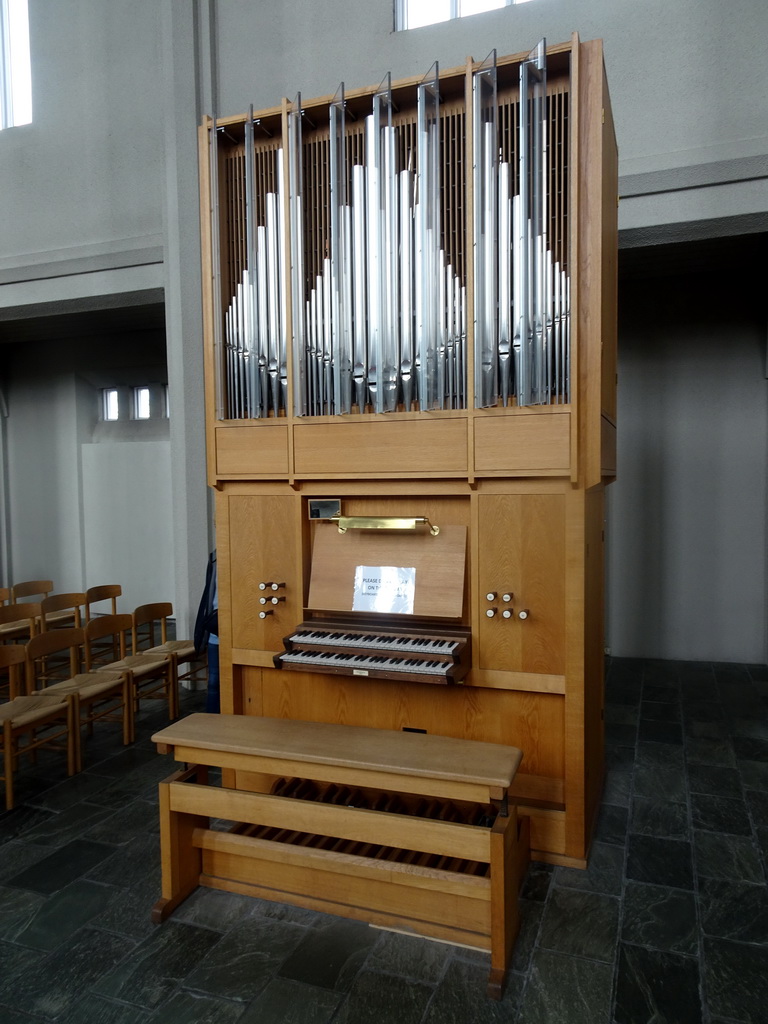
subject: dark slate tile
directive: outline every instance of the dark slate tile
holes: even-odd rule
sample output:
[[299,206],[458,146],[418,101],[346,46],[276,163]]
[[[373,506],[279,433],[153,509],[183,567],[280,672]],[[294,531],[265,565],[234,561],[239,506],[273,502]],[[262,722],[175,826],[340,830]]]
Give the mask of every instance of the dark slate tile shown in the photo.
[[755,791],[748,791],[745,795],[748,808],[754,825],[759,828],[768,828],[768,793]]
[[701,1024],[703,1019],[699,987],[698,960],[675,953],[652,950],[623,944],[620,953],[614,1017],[617,1024],[636,1024],[647,1021],[656,1024]]
[[610,722],[606,722],[604,731],[605,735],[605,741],[612,746],[625,746],[630,747],[636,742],[638,730],[637,725],[633,725]]
[[689,788],[692,793],[701,793],[741,799],[742,795],[741,779],[738,771],[734,768],[712,765],[703,765],[690,763],[687,770]]
[[79,803],[42,821],[25,832],[24,839],[37,845],[53,847],[60,847],[76,839],[82,838],[89,830],[91,826],[100,821],[109,814],[108,810],[95,804]]
[[616,704],[606,704],[604,711],[604,718],[606,725],[610,724],[621,725],[636,726],[639,719],[639,708],[635,706],[631,706]]
[[641,720],[679,724],[681,721],[681,714],[679,702],[667,702],[655,701],[644,698],[641,704],[640,711]]
[[685,743],[685,756],[689,763],[735,766],[736,760],[733,747],[729,739],[719,739],[707,737],[692,737],[688,736]]
[[9,812],[0,813],[0,845],[5,843],[17,837],[23,837],[26,830],[43,823],[53,816],[54,812],[41,808],[21,804]]
[[151,1018],[145,1010],[129,1005],[111,1002],[101,997],[89,993],[79,1002],[73,1005],[65,1016],[57,1020],[57,1024],[149,1024]]
[[136,837],[123,847],[107,847],[112,855],[89,871],[87,877],[92,880],[125,888],[130,888],[140,883],[150,868],[160,862],[159,836],[143,834]]
[[693,889],[693,875],[691,853],[691,846],[690,842],[640,835],[629,835],[628,852],[626,867],[626,877],[636,881],[691,890]]
[[80,877],[114,853],[114,847],[85,840],[74,840],[7,880],[6,884],[28,889],[45,894],[53,893]]
[[101,808],[103,816],[98,823],[88,830],[87,837],[92,840],[116,845],[124,845],[140,834],[159,831],[159,813],[157,805],[144,800],[135,800],[113,813]]
[[609,1024],[613,976],[613,967],[608,965],[539,949],[535,954],[521,1005],[519,1021],[525,1024]]
[[750,838],[746,837],[703,831],[694,831],[694,850],[697,875],[712,878],[720,878],[758,883],[765,881],[759,854]]
[[683,769],[684,765],[683,749],[676,745],[642,740],[638,742],[636,763],[638,767],[647,768]]
[[686,718],[684,729],[687,744],[700,745],[698,741],[705,740],[709,741],[713,744],[717,743],[721,746],[727,743],[730,736],[730,728],[726,720],[716,721],[710,720],[706,721],[696,718]]
[[611,685],[606,685],[605,696],[606,706],[611,705],[622,705],[632,707],[637,707],[640,702],[642,690],[642,683],[616,683]]
[[616,898],[602,894],[566,889],[554,888],[546,905],[538,942],[542,947],[555,951],[610,963],[614,962],[619,918],[619,902]]
[[[422,937],[382,931],[378,941],[370,951],[366,961],[366,970],[377,971],[393,974],[429,984],[435,984],[439,979],[451,954],[451,947],[446,944],[434,942]],[[529,907],[540,911],[540,905],[529,901],[522,901],[521,918],[526,917],[525,910]]]
[[234,926],[185,978],[184,987],[248,1002],[259,994],[308,934],[307,929],[300,925],[270,920],[259,916],[246,919]]
[[51,855],[50,848],[35,846],[18,840],[14,840],[4,844],[0,850],[0,884],[7,884],[7,880],[16,875],[22,870],[31,866]]
[[104,910],[117,893],[114,888],[79,879],[49,897],[23,929],[17,932],[15,941],[22,945],[43,951],[52,951],[68,940],[81,928]]
[[632,815],[630,823],[630,831],[637,834],[650,835],[679,839],[687,839],[689,834],[687,805],[680,803],[674,803],[662,800],[650,799],[643,797],[635,797],[632,803]]
[[751,835],[751,826],[745,801],[708,794],[701,794],[693,793],[691,797],[691,805],[692,821],[694,828],[717,832],[739,835]]
[[629,803],[632,784],[632,773],[610,770],[606,774],[602,799],[603,804],[610,804],[615,806],[628,807]]
[[703,972],[704,988],[710,1010],[714,1014],[749,1024],[764,1024],[768,999],[768,947],[754,946],[705,936],[703,943]]
[[[252,1004],[251,1003],[238,1019],[238,1024],[327,1024],[346,995],[324,989],[311,987],[290,979],[274,978]],[[164,1024],[164,1021],[158,1020],[158,1024]],[[215,1019],[211,1024],[219,1024]]]
[[659,801],[669,801],[681,803],[687,799],[687,791],[686,776],[684,770],[680,768],[664,768],[645,767],[637,768],[634,776],[633,789],[635,797],[650,798]]
[[358,972],[378,937],[377,932],[361,922],[332,919],[322,928],[309,931],[287,959],[278,973],[281,977],[288,978],[325,988],[342,990],[348,989],[354,976]]
[[638,740],[645,742],[652,742],[676,745],[681,745],[683,741],[683,734],[682,727],[679,723],[659,721],[652,721],[641,718],[638,730]]
[[[219,933],[170,920],[156,929],[149,939],[134,947],[131,956],[102,976],[93,987],[94,993],[120,1001],[128,1002],[150,1009],[155,1008],[167,998],[185,977],[221,938]],[[125,943],[125,939],[101,931],[102,936]]]
[[292,905],[256,898],[249,898],[253,908],[253,914],[273,920],[303,925],[309,928],[316,927],[324,927],[336,919],[334,916]]
[[[174,770],[171,766],[175,763],[169,758],[158,754],[154,745],[150,747],[137,743],[127,747],[123,747],[113,756],[100,762],[97,767],[92,767],[85,774],[95,773],[102,777],[123,778],[138,768],[144,768],[148,763],[161,762],[168,767],[167,775]],[[108,785],[107,779],[102,779],[102,789]]]
[[[523,983],[523,976],[512,972],[508,973],[502,999],[498,1001],[487,997],[488,967],[459,960],[452,960],[446,971],[423,1018],[423,1024],[506,1024],[515,1017]],[[377,980],[371,976],[371,1009],[366,1015],[358,1017],[354,1012],[355,1003],[350,992],[350,1000],[343,1008],[338,1020],[347,1024],[399,1024],[402,1019],[396,1012],[396,1005],[392,1005],[393,1013],[388,1005],[382,1018],[373,1014],[374,1000],[378,999],[377,988],[383,975]],[[368,983],[369,971],[360,974],[360,985],[356,983],[355,990],[362,996]],[[417,1016],[410,1020],[419,1021]],[[393,988],[396,979],[392,978]],[[344,1014],[348,1006],[349,1012]]]
[[418,1024],[422,1019],[433,992],[433,988],[420,984],[404,985],[400,979],[387,975],[377,974],[366,970],[360,973],[334,1019],[339,1024],[394,1024],[398,1022],[405,1024]]
[[691,892],[628,881],[625,891],[622,936],[624,942],[656,949],[698,955],[698,937],[695,895]]
[[614,745],[607,743],[605,747],[605,766],[607,771],[624,772],[631,772],[635,763],[635,748],[630,746]]
[[2,968],[0,975],[0,1007],[15,1007],[19,1009],[26,1009],[22,1002],[16,1002],[13,993],[14,979],[31,973],[38,970],[41,963],[45,962],[44,954],[26,949],[11,942],[0,941],[0,964]]
[[714,662],[713,666],[717,683],[720,688],[735,685],[740,687],[751,682],[749,671],[746,665],[740,663],[720,662]]
[[605,843],[616,845],[623,845],[626,839],[628,815],[627,808],[610,805],[602,805],[599,811],[595,832],[595,839]]
[[682,707],[684,723],[727,723],[727,717],[723,706],[718,700],[685,700]]
[[702,931],[707,935],[749,943],[768,944],[768,891],[765,885],[721,879],[702,878],[699,887],[699,900]]
[[[13,1006],[43,1017],[54,1018],[64,1014],[97,980],[104,972],[109,970],[131,951],[131,945],[123,938],[111,935],[86,927],[61,948],[34,962],[19,975],[0,982],[0,1004]],[[41,978],[45,978],[45,984],[41,986]]]
[[46,900],[45,896],[24,889],[0,888],[0,940],[15,941],[16,935],[23,930],[34,917]]
[[733,738],[733,747],[739,760],[746,760],[764,762],[768,762],[768,740],[737,736]]
[[242,1018],[244,1008],[242,1003],[216,998],[205,994],[179,990],[150,1017],[154,1024],[227,1024],[234,1024]]
[[[93,925],[138,941],[146,938],[155,933],[157,926],[151,922],[151,911],[161,892],[161,873],[159,864],[155,864],[132,888],[125,889],[109,886],[115,894],[108,907],[97,917],[93,918]],[[174,915],[175,920],[180,919],[178,910]]]
[[731,732],[735,737],[744,738],[750,738],[762,740],[768,740],[768,721],[765,720],[765,715],[763,714],[758,716],[746,718],[732,717],[730,722]]
[[768,792],[768,762],[764,762],[747,760],[739,760],[738,765],[744,787],[750,790],[758,790],[764,792]]
[[676,702],[680,700],[680,692],[679,687],[673,685],[654,683],[646,683],[643,688],[642,697],[643,705],[647,702],[672,703]]
[[99,775],[81,772],[55,786],[48,789],[33,802],[49,810],[63,811],[74,806],[84,800],[91,800],[93,796],[99,793],[109,784],[109,780]]
[[555,874],[555,885],[562,887],[585,890],[612,895],[621,895],[624,861],[624,848],[599,842],[593,842],[590,852],[587,870],[565,867],[557,867]]
[[250,897],[200,886],[174,912],[174,919],[207,927],[223,932],[227,931],[245,919],[254,915],[257,901]]
[[526,872],[520,891],[521,898],[532,900],[545,901],[548,895],[554,872],[554,866],[541,862],[531,861]]
[[[531,901],[519,900],[520,927],[513,951],[510,970],[524,974],[528,969],[532,955],[538,939],[544,908],[542,903]],[[476,955],[486,965],[486,969],[490,970],[490,954],[483,952],[477,951]],[[456,955],[464,959],[464,952],[471,956],[471,951],[456,950]]]

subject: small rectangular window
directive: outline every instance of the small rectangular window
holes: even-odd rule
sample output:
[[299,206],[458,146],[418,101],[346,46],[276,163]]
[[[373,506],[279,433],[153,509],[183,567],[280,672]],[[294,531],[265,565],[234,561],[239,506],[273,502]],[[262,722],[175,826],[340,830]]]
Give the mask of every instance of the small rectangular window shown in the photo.
[[31,76],[28,11],[27,0],[0,0],[0,129],[27,124],[32,121]]
[[407,30],[501,8],[515,4],[528,2],[528,0],[395,0],[395,30]]
[[117,421],[119,418],[119,394],[117,388],[108,388],[102,390],[102,416],[105,421]]
[[133,418],[138,420],[150,418],[150,388],[147,386],[141,386],[133,388]]

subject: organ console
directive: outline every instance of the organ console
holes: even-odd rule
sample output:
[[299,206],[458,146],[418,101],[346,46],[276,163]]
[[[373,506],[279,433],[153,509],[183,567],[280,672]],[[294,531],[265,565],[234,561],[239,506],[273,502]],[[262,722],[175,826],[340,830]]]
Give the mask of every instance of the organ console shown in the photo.
[[[556,864],[585,865],[602,782],[604,488],[615,476],[617,155],[600,41],[566,43],[459,67],[307,101],[300,96],[263,111],[206,121],[200,128],[208,475],[216,494],[222,711],[229,716],[372,728],[395,738],[405,731],[519,748],[523,759],[507,793],[530,832],[531,855]],[[222,765],[228,787],[253,794],[274,791],[275,776]],[[211,868],[221,886],[249,891],[221,861]],[[429,934],[466,936],[472,927],[411,925]],[[280,885],[281,898],[293,898],[290,878]]]

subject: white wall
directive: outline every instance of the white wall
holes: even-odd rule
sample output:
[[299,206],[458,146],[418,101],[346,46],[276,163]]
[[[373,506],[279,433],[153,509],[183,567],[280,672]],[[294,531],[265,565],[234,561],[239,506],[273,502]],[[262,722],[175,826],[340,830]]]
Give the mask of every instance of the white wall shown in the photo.
[[619,385],[618,480],[609,489],[608,548],[608,643],[614,655],[680,659],[761,662],[766,661],[766,583],[768,512],[766,505],[766,468],[768,464],[768,395],[765,314],[758,304],[758,292],[749,274],[737,279],[725,270],[719,273],[626,281],[621,293]]

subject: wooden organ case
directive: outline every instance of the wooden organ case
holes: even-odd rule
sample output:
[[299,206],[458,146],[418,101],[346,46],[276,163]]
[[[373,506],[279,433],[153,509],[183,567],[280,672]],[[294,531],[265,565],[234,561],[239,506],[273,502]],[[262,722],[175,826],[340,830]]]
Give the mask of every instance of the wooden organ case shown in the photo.
[[[615,474],[617,155],[601,42],[569,41],[543,51],[504,57],[364,90],[294,102],[200,126],[208,476],[216,495],[222,712],[229,714],[422,732],[519,747],[524,757],[510,791],[519,815],[530,819],[531,856],[552,863],[584,866],[601,789],[603,768],[603,490]],[[358,646],[382,633],[392,638],[457,639],[461,650],[441,679],[387,670],[388,653]],[[415,568],[415,602],[406,614],[355,609],[355,571],[363,566]],[[354,657],[327,668],[305,655],[286,663],[297,633],[352,637]],[[265,780],[241,771],[236,787],[258,791]],[[538,265],[538,284],[524,277]]]

